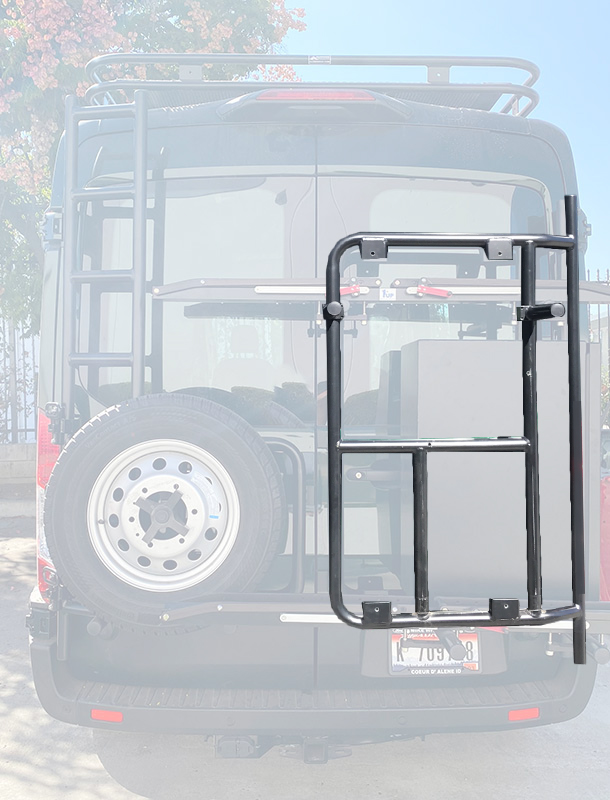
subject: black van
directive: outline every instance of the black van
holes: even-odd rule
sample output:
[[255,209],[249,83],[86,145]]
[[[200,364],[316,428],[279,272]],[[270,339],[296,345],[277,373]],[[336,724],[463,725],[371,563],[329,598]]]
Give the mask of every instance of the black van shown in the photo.
[[[277,742],[303,744],[306,758],[323,761],[331,744],[354,744],[445,731],[488,730],[559,722],[581,713],[591,694],[597,666],[610,658],[602,636],[609,630],[609,542],[601,501],[601,349],[583,325],[582,358],[588,594],[587,665],[573,665],[570,622],[537,628],[394,629],[357,631],[341,623],[329,606],[324,278],[328,254],[337,240],[356,231],[564,234],[564,196],[577,193],[570,146],[561,130],[528,116],[536,104],[536,66],[517,59],[270,56],[268,63],[389,65],[425,68],[428,80],[417,83],[276,83],[209,79],[208,65],[256,65],[261,57],[230,55],[116,56],[95,59],[84,105],[70,97],[47,220],[39,389],[38,500],[38,580],[28,618],[35,685],[44,708],[58,719],[92,727],[215,735],[220,756],[257,756]],[[343,436],[409,437],[486,436],[522,431],[519,259],[489,260],[479,247],[396,250],[374,266],[353,247],[342,258]],[[437,455],[429,473],[430,595],[437,609],[485,610],[490,596],[525,597],[524,472],[519,453]],[[413,609],[413,506],[411,463],[405,456],[355,453],[344,456],[344,596],[348,603],[385,599],[396,609]],[[538,343],[541,519],[545,602],[557,606],[571,598],[566,324],[559,316],[540,323]],[[566,254],[547,249],[537,260],[539,302],[563,300]],[[524,70],[524,83],[455,84],[451,68]],[[610,302],[608,285],[582,280],[581,306]],[[156,70],[155,77],[128,77],[132,66]],[[583,256],[588,230],[583,214],[580,221]]]

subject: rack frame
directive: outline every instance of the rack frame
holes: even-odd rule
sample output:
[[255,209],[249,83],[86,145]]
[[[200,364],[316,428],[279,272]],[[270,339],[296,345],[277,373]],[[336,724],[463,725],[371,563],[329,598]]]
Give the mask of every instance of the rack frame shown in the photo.
[[[478,235],[379,233],[357,233],[341,239],[329,254],[326,276],[327,392],[328,430],[329,546],[329,597],[334,613],[346,624],[360,629],[433,628],[543,625],[563,620],[572,620],[574,664],[586,664],[585,563],[579,301],[578,205],[575,194],[565,196],[566,235]],[[521,250],[521,304],[517,318],[522,322],[523,436],[459,439],[371,440],[342,439],[341,431],[342,383],[341,327],[344,311],[340,293],[341,257],[349,248],[359,247],[362,260],[385,259],[391,247],[476,247],[484,249],[489,260],[512,260],[514,246]],[[428,583],[428,536],[427,457],[432,452],[523,452],[525,457],[525,477],[528,608],[520,609],[518,599],[490,598],[488,611],[458,612],[431,610]],[[343,472],[342,457],[344,453],[411,454],[413,460],[415,609],[413,613],[399,613],[388,600],[362,601],[362,617],[348,609],[344,603],[342,587],[343,525],[342,488]],[[563,316],[566,310],[561,302],[538,306],[535,299],[536,251],[542,248],[566,251],[567,274],[568,348],[572,596],[572,605],[543,609],[539,493],[536,351],[536,327],[538,321]]]

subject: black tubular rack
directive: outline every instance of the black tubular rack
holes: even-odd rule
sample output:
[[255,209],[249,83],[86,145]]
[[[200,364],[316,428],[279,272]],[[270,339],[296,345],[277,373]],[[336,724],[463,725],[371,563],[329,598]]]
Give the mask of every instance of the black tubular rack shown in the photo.
[[[146,246],[147,190],[147,142],[148,128],[147,99],[145,91],[137,91],[134,103],[103,106],[79,106],[76,98],[70,95],[66,101],[65,149],[66,155],[65,180],[64,258],[66,273],[63,289],[63,324],[64,350],[67,356],[63,377],[64,424],[68,435],[73,434],[74,386],[75,373],[81,366],[94,367],[124,366],[131,370],[133,397],[144,395],[145,354]],[[133,204],[133,224],[132,267],[112,270],[97,268],[86,270],[80,269],[78,263],[78,229],[79,207],[91,200],[120,200],[130,200]],[[78,187],[78,170],[79,122],[87,120],[118,119],[131,118],[134,122],[134,173],[133,182],[104,187]],[[76,311],[83,285],[88,285],[98,299],[102,291],[122,291],[132,295],[132,351],[123,353],[81,352],[77,349]]]
[[[585,557],[579,316],[578,209],[576,196],[565,197],[566,235],[475,235],[376,233],[357,233],[341,239],[329,254],[326,281],[327,375],[329,507],[329,591],[331,605],[336,615],[347,624],[360,628],[387,628],[523,626],[542,625],[566,619],[573,619],[573,651],[575,664],[586,663],[585,576]],[[517,318],[522,322],[523,436],[459,439],[374,440],[341,439],[342,374],[341,347],[341,322],[344,313],[340,293],[341,257],[348,249],[359,246],[362,260],[384,259],[391,247],[483,248],[489,260],[511,260],[514,246],[521,249],[521,304]],[[428,585],[427,457],[433,452],[522,452],[525,456],[525,476],[528,608],[520,609],[518,600],[491,599],[488,612],[458,612],[431,610]],[[391,602],[384,600],[362,602],[362,617],[350,611],[344,603],[342,589],[343,518],[342,498],[342,457],[344,453],[411,454],[413,461],[415,613],[394,613]],[[565,309],[562,304],[535,305],[536,251],[540,248],[565,250],[567,267],[568,353],[572,586],[572,605],[549,609],[543,609],[542,595],[536,368],[536,327],[538,321],[564,315]]]
[[[105,105],[124,101],[134,90],[141,89],[156,93],[161,105],[188,104],[209,100],[228,99],[274,86],[284,89],[303,88],[302,82],[243,80],[211,80],[205,77],[205,68],[230,65],[239,71],[248,73],[264,65],[277,65],[323,67],[374,67],[419,68],[425,70],[426,80],[393,83],[370,81],[359,83],[348,81],[344,85],[374,90],[400,99],[460,108],[492,110],[523,117],[529,115],[538,104],[539,96],[533,87],[539,76],[539,68],[530,61],[517,58],[495,57],[374,55],[367,56],[218,53],[164,53],[160,54],[112,53],[94,58],[87,66],[87,74],[92,83],[85,95],[86,102]],[[465,83],[451,73],[455,69],[485,70],[486,82]],[[528,74],[521,79],[504,80],[504,70],[517,70]],[[145,71],[151,69],[152,77],[135,78],[132,69],[136,66]],[[329,83],[316,83],[307,79],[307,88],[324,87]]]

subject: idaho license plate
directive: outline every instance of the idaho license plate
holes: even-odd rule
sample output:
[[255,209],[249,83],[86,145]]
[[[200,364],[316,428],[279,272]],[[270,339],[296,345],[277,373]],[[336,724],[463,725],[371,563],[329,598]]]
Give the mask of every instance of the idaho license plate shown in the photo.
[[410,629],[393,629],[390,638],[390,669],[392,674],[405,673],[415,676],[438,676],[480,673],[480,654],[478,633],[474,631],[456,631],[458,638],[465,648],[466,654],[463,661],[453,659],[447,650],[440,642],[435,629],[412,628]]

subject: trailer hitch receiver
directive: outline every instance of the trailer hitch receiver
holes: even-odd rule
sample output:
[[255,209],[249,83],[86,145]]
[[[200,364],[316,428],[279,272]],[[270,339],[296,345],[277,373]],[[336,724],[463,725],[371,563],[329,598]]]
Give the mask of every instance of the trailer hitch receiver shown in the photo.
[[[504,626],[539,626],[563,620],[572,620],[574,663],[584,665],[586,657],[585,558],[579,312],[578,208],[576,196],[565,197],[566,236],[545,234],[485,235],[358,233],[341,239],[328,256],[326,298],[329,518],[329,596],[334,613],[345,623],[357,628],[441,628],[490,627],[499,622]],[[343,439],[341,433],[342,386],[341,325],[344,314],[340,291],[341,255],[354,246],[359,246],[362,260],[384,260],[392,247],[443,248],[481,248],[490,260],[511,260],[515,246],[521,252],[521,302],[518,317],[522,325],[523,435],[462,439],[405,440]],[[517,599],[489,599],[489,611],[459,612],[431,610],[428,583],[428,544],[427,459],[436,452],[521,452],[525,459],[526,538],[527,542],[527,609],[521,609]],[[343,520],[342,497],[342,457],[344,453],[381,454],[410,454],[413,462],[415,596],[413,613],[398,612],[387,600],[363,601],[361,617],[346,607],[342,593]],[[572,570],[572,605],[543,609],[542,598],[536,360],[536,324],[541,320],[563,316],[566,310],[561,303],[537,305],[535,299],[537,249],[565,250],[566,254],[567,281],[571,536]]]

